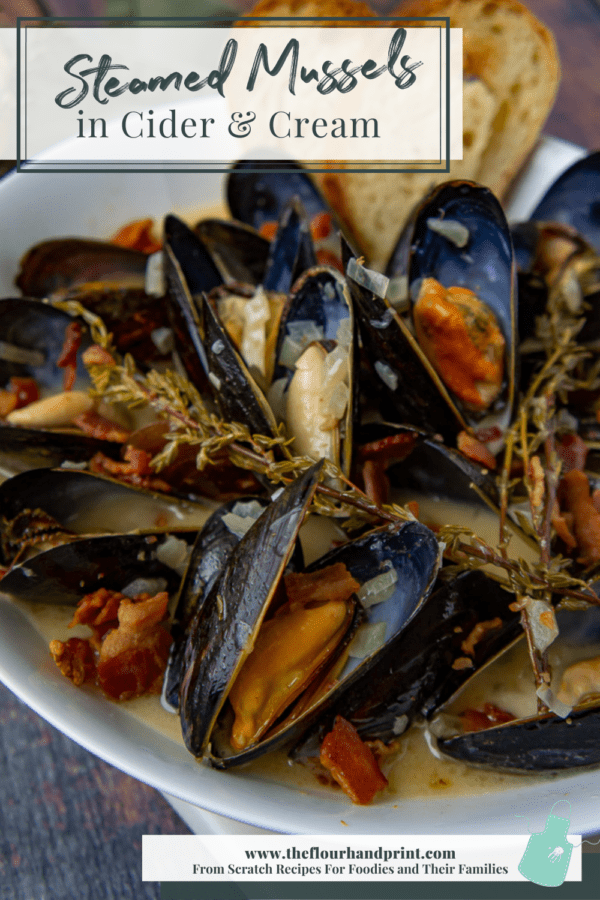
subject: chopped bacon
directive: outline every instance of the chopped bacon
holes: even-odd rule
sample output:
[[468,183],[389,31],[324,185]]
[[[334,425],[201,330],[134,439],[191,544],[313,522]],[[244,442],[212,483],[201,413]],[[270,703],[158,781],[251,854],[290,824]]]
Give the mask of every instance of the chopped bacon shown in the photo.
[[360,585],[351,575],[344,564],[340,562],[312,573],[289,573],[285,578],[285,588],[290,604],[301,604],[305,605],[310,602],[344,601],[359,590]]
[[516,717],[507,711],[500,708],[491,703],[485,703],[482,709],[468,709],[460,714],[463,724],[464,730],[470,732],[485,730],[495,725],[513,721]]
[[558,501],[555,500],[553,507],[551,519],[551,523],[555,530],[559,538],[561,538],[569,550],[573,550],[577,546],[577,542],[571,531],[573,524],[573,515],[570,513],[561,513]]
[[367,443],[358,448],[358,461],[362,478],[364,491],[372,502],[379,505],[388,502],[390,484],[385,471],[392,465],[403,461],[411,454],[417,439],[417,434],[410,432],[404,432]]
[[457,446],[459,451],[468,458],[492,470],[496,468],[497,463],[495,458],[485,445],[474,437],[465,431],[461,431],[457,438]]
[[171,638],[161,623],[166,614],[169,597],[166,592],[160,592],[156,596],[133,600],[122,599],[118,611],[118,628],[109,632],[101,645],[97,667],[99,683],[104,692],[114,699],[121,700],[130,699],[146,693],[160,693],[162,681],[170,650]]
[[586,444],[579,435],[573,434],[569,434],[561,437],[556,444],[557,453],[562,462],[562,472],[567,473],[575,469],[583,471],[588,453],[588,448]]
[[568,512],[573,515],[573,530],[580,556],[578,561],[587,566],[600,561],[600,515],[596,510],[591,500],[589,482],[587,476],[579,470],[572,470],[561,479],[559,490],[559,498]]
[[274,238],[277,231],[278,225],[277,221],[266,221],[262,223],[259,229],[259,234],[266,239],[270,241]]
[[326,239],[330,235],[332,228],[332,217],[330,213],[322,212],[313,217],[310,223],[311,236],[315,242]]
[[388,501],[389,495],[390,483],[385,471],[386,467],[384,460],[367,459],[363,464],[362,469],[362,476],[364,492],[373,503],[379,506],[383,505]]
[[355,804],[367,804],[372,801],[376,793],[386,787],[388,782],[383,774],[371,749],[362,741],[353,725],[338,715],[335,720],[333,730],[326,735],[321,746],[320,761]]
[[413,516],[418,520],[419,514],[419,504],[417,500],[406,501],[405,506]]
[[130,436],[130,432],[94,411],[81,414],[73,420],[73,424],[92,437],[103,440],[125,443]]
[[90,462],[90,471],[100,474],[108,474],[125,482],[149,489],[168,493],[171,489],[170,485],[164,480],[153,475],[153,471],[150,466],[152,455],[143,450],[128,446],[125,451],[125,462],[118,462],[111,459],[100,452],[96,453]]
[[162,243],[152,235],[153,225],[153,220],[149,218],[147,219],[132,221],[121,228],[111,239],[111,243],[127,248],[138,250],[147,254],[151,254],[162,249]]
[[319,265],[325,265],[336,269],[344,274],[343,264],[340,258],[332,251],[326,248],[316,248],[316,255]]
[[86,596],[80,601],[70,626],[86,624],[94,631],[90,639],[71,638],[66,643],[54,640],[50,644],[50,650],[62,673],[78,684],[95,679],[104,692],[113,699],[123,700],[149,693],[159,693],[170,650],[171,638],[163,626],[169,598],[167,592],[160,592],[153,597],[146,593],[131,600],[117,591],[101,589]]
[[85,596],[79,602],[69,627],[83,624],[91,627],[97,638],[102,638],[108,629],[116,627],[118,619],[117,615],[120,603],[124,595],[116,591],[103,588]]
[[81,344],[82,338],[82,327],[79,322],[73,321],[66,328],[64,341],[61,353],[56,363],[57,366],[65,370],[63,382],[63,390],[70,391],[73,387],[76,377],[77,359],[77,353]]
[[64,676],[70,678],[77,687],[88,681],[92,681],[95,676],[96,668],[93,650],[88,640],[79,638],[71,638],[65,642],[54,640],[50,642],[49,649],[57,665]]
[[95,344],[87,348],[82,355],[82,359],[85,365],[115,365],[115,361],[111,354],[104,348],[99,345]]

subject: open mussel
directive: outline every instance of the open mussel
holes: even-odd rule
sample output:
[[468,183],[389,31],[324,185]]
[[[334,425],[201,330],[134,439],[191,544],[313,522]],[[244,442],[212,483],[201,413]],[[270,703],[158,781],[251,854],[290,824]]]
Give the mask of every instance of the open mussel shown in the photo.
[[[86,460],[99,450],[114,456],[129,432],[120,425],[102,420],[102,438],[94,430],[96,404],[88,394],[89,378],[80,356],[91,343],[88,325],[41,301],[28,298],[7,298],[0,301],[0,386],[5,387],[4,398],[17,402],[5,410],[0,425],[2,451],[17,468],[34,465],[56,465],[66,459],[77,461]],[[22,404],[19,388],[22,384],[29,386]],[[91,435],[81,429],[87,427]],[[68,350],[69,344],[77,349]]]
[[243,535],[268,504],[264,498],[249,497],[231,501],[214,512],[198,534],[193,546],[186,572],[179,590],[172,630],[173,644],[164,684],[164,700],[175,712],[179,707],[179,694],[182,676],[189,662],[186,655],[186,645],[190,653],[194,646],[194,639],[188,640],[190,634],[197,631],[203,611],[203,605],[217,579],[221,574],[231,553]]
[[600,151],[596,151],[577,161],[564,172],[549,188],[537,205],[530,218],[534,221],[559,223],[569,226],[585,239],[596,251],[600,253]]
[[458,431],[466,429],[500,438],[512,415],[515,398],[516,338],[516,274],[509,229],[499,203],[489,190],[471,182],[448,182],[438,187],[418,206],[408,227],[409,236],[404,243],[408,256],[404,265],[408,281],[410,318],[403,315],[385,298],[388,282],[380,276],[370,276],[354,261],[348,269],[363,340],[389,401],[393,404],[402,422],[442,434],[446,440],[452,440]]
[[[530,773],[550,772],[591,766],[600,764],[599,736],[600,732],[600,657],[587,658],[600,635],[598,611],[595,607],[586,612],[561,612],[557,614],[560,636],[549,651],[553,676],[550,690],[536,692],[523,645],[526,639],[522,636],[473,676],[445,703],[439,706],[431,728],[437,747],[442,754],[481,767]],[[543,695],[551,707],[542,712],[536,711],[537,697]],[[515,681],[506,682],[503,674],[509,670],[524,673]],[[524,679],[530,688],[526,693],[522,687]]]
[[[213,765],[224,767],[243,763],[303,733],[327,709],[332,708],[387,653],[391,654],[405,627],[417,615],[431,589],[438,568],[439,550],[432,532],[415,522],[401,522],[376,530],[333,551],[284,583],[293,598],[285,601],[281,579],[312,496],[320,468],[318,464],[293,483],[267,509],[241,540],[205,601],[201,627],[188,649],[193,659],[183,679],[181,703],[182,726],[187,746],[197,756],[207,755]],[[357,603],[352,594],[379,593],[377,605]],[[338,581],[344,584],[338,596]],[[299,597],[306,592],[304,604]]]

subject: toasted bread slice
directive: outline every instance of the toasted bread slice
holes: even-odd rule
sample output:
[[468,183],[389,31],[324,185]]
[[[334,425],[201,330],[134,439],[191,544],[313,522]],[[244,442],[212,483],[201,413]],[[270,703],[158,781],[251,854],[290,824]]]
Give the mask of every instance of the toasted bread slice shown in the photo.
[[[559,63],[552,34],[517,0],[406,0],[391,14],[404,17],[431,16],[450,16],[451,27],[463,28],[464,74],[463,103],[463,160],[451,162],[450,174],[413,173],[409,174],[333,172],[314,174],[314,179],[346,226],[349,234],[374,268],[384,268],[403,226],[417,202],[435,185],[451,178],[465,178],[487,184],[501,200],[511,181],[532,150],[554,101],[559,81]],[[260,0],[249,15],[332,16],[372,16],[373,12],[365,3],[348,0]]]

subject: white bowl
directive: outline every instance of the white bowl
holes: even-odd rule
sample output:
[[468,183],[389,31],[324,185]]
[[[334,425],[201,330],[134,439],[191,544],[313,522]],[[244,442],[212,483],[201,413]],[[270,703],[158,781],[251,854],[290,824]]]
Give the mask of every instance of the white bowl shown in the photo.
[[[368,807],[353,806],[342,794],[322,790],[315,781],[302,788],[270,779],[269,775],[239,770],[224,773],[199,765],[180,744],[128,715],[126,704],[117,705],[92,692],[77,689],[61,675],[49,656],[46,644],[22,612],[9,601],[0,599],[0,679],[34,710],[75,741],[122,770],[160,790],[209,811],[267,829],[289,833],[361,834],[366,833],[422,834],[445,833],[523,833],[524,823],[515,816],[526,816],[531,827],[543,823],[553,801],[567,797],[572,805],[571,833],[587,833],[600,827],[596,794],[600,792],[600,772],[590,772],[541,781],[523,777],[516,788],[482,796],[411,800],[392,795]],[[0,216],[5,223],[0,250],[0,283],[3,296],[16,295],[13,281],[21,255],[35,242],[51,237],[81,235],[106,237],[127,220],[174,211],[190,216],[222,199],[220,178],[214,175],[40,174],[10,174],[0,184]],[[545,140],[515,195],[514,214],[525,216],[554,177],[583,152],[561,141]]]

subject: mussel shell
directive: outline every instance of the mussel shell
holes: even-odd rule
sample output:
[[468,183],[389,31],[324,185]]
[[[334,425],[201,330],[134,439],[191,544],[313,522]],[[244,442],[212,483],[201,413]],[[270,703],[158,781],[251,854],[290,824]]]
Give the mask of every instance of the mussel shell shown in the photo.
[[372,693],[374,671],[381,672],[388,668],[402,642],[404,633],[418,618],[426,603],[437,574],[439,562],[439,548],[434,536],[426,527],[416,522],[401,522],[373,531],[330,552],[310,565],[306,571],[313,572],[339,562],[344,563],[352,576],[362,584],[384,572],[390,562],[399,575],[393,593],[387,601],[377,604],[362,612],[363,619],[369,624],[385,621],[388,627],[384,644],[364,659],[349,658],[343,670],[323,696],[290,722],[274,729],[259,743],[240,752],[234,752],[215,741],[211,763],[224,768],[241,764],[273,750],[292,740],[296,740],[318,721],[329,720],[347,703],[352,704],[354,695],[364,696],[364,691]]
[[349,332],[353,337],[350,345],[348,365],[349,401],[345,412],[339,424],[339,464],[344,474],[350,474],[354,420],[358,410],[358,392],[356,359],[357,347],[357,335],[352,300],[345,281],[338,271],[328,267],[316,266],[305,271],[295,284],[282,315],[276,351],[276,361],[274,379],[287,378],[288,386],[293,373],[278,362],[290,324],[301,321],[311,322],[322,329],[324,342],[336,341],[340,325],[348,319]]
[[249,226],[239,222],[214,219],[207,219],[199,221],[194,228],[194,232],[206,247],[222,278],[224,283],[237,282],[257,285],[262,283],[270,247],[270,242]]
[[247,426],[251,434],[270,435],[277,435],[277,423],[272,411],[262,391],[255,381],[242,357],[238,352],[208,298],[203,294],[199,299],[200,313],[200,335],[205,353],[207,373],[216,392],[216,400],[222,415],[227,421],[243,423]]
[[460,645],[478,623],[497,617],[503,619],[501,627],[485,633],[475,647],[473,665],[476,669],[516,637],[520,630],[519,616],[508,609],[510,595],[497,583],[478,570],[462,573],[448,581],[438,580],[436,587],[390,650],[384,653],[370,670],[368,679],[361,679],[336,699],[334,708],[322,715],[315,727],[293,751],[296,757],[318,754],[318,747],[325,733],[332,728],[334,715],[341,715],[354,725],[363,739],[390,742],[406,729],[417,714],[428,716],[444,702],[472,675],[473,669],[454,669],[453,664],[457,658],[465,656]]
[[416,340],[402,319],[382,295],[379,281],[371,281],[365,268],[359,267],[357,273],[348,278],[350,290],[366,356],[375,369],[377,380],[386,404],[392,404],[395,412],[390,414],[389,408],[382,411],[386,417],[397,416],[401,424],[410,424],[429,432],[440,433],[445,440],[452,441],[459,430],[467,427],[467,423],[420,349]]
[[[67,313],[37,299],[27,298],[6,298],[0,300],[0,340],[19,348],[36,351],[40,354],[39,362],[13,362],[3,358],[0,349],[0,387],[4,387],[11,377],[29,377],[35,380],[39,388],[48,393],[63,391],[64,370],[56,365],[64,344],[66,329],[74,319]],[[0,421],[0,450],[7,460],[10,467],[16,469],[58,465],[66,459],[78,462],[89,459],[99,450],[110,456],[117,456],[121,447],[119,443],[94,438],[74,428],[69,431],[16,426]],[[76,378],[80,385],[88,386],[91,382],[78,353]],[[92,342],[87,325],[78,320],[82,327],[81,352]]]
[[294,548],[299,529],[315,492],[322,465],[318,462],[293,482],[270,505],[234,549],[225,569],[214,585],[204,603],[203,614],[198,620],[198,627],[189,638],[190,645],[186,655],[190,661],[182,682],[180,701],[180,712],[183,736],[187,747],[197,757],[206,753],[215,721],[226,700],[230,686],[252,648],[255,636]]
[[223,279],[211,256],[200,238],[184,223],[174,215],[166,215],[164,223],[164,241],[170,248],[178,262],[190,293],[194,295],[203,292],[208,292],[213,288],[223,283]]
[[62,238],[43,242],[30,249],[21,262],[21,270],[16,280],[17,285],[25,296],[42,298],[58,292],[66,291],[77,285],[88,282],[109,281],[144,289],[147,255],[139,251],[118,246],[108,242],[70,238]]
[[[37,299],[25,298],[6,298],[0,300],[0,340],[18,347],[39,352],[42,357],[38,363],[12,362],[4,358],[0,351],[0,386],[4,386],[12,376],[34,378],[40,388],[47,390],[61,390],[65,371],[56,365],[64,344],[66,330],[69,324],[75,320],[70,315]],[[89,376],[78,354],[77,378],[89,385]],[[78,320],[82,327],[82,336],[81,351],[85,350],[91,343],[88,329],[85,323]]]
[[439,750],[444,754],[453,758],[473,765],[501,770],[537,773],[558,771],[600,765],[600,709],[596,705],[573,709],[566,720],[551,714],[535,716],[496,726],[477,732],[472,732],[437,741]]
[[227,178],[227,201],[232,214],[237,219],[259,230],[263,224],[278,221],[283,210],[289,200],[295,197],[300,201],[309,219],[322,213],[332,214],[330,208],[310,179],[306,172],[298,165],[290,163],[262,162],[244,160],[236,163],[231,169]]
[[[440,185],[425,199],[415,215],[408,268],[410,291],[414,303],[421,279],[433,277],[445,287],[460,286],[471,290],[495,315],[506,342],[505,388],[503,394],[503,404],[511,413],[515,400],[515,381],[517,334],[517,293],[516,268],[509,227],[500,204],[489,189],[471,182],[454,181]],[[458,247],[454,242],[428,226],[428,219],[441,219],[447,222],[458,222],[468,230],[468,239],[465,247]],[[472,424],[478,417],[464,410],[464,417]]]
[[271,245],[263,279],[264,290],[288,294],[295,280],[306,270],[316,265],[317,260],[305,211],[297,200],[292,199],[284,207],[278,222],[278,228]]
[[151,531],[159,517],[165,529],[178,530],[194,528],[191,524],[181,525],[182,521],[190,522],[190,517],[195,517],[199,526],[207,514],[206,507],[166,495],[127,485],[115,480],[88,472],[65,469],[39,469],[22,473],[7,480],[0,486],[0,520],[9,521],[23,511],[41,509],[66,528],[80,534],[132,531],[139,529],[142,522]]
[[538,221],[549,221],[560,222],[571,226],[591,244],[600,253],[600,151],[596,151],[573,164],[552,184],[531,215],[531,219]]
[[[187,639],[191,630],[196,631],[200,622],[193,623],[194,618],[202,615],[203,605],[217,579],[221,574],[233,550],[239,542],[239,537],[224,524],[222,517],[240,505],[257,503],[265,508],[267,501],[263,498],[249,497],[242,500],[232,500],[214,512],[198,534],[193,546],[185,576],[182,581],[177,599],[172,630],[173,644],[164,682],[163,698],[174,710],[178,709],[181,680],[188,662],[185,652]],[[188,646],[188,654],[194,647],[193,639]]]
[[[0,592],[16,600],[56,605],[76,605],[83,596],[102,587],[120,591],[135,579],[161,577],[166,579],[171,591],[175,589],[180,579],[173,570],[159,561],[156,556],[156,550],[169,536],[163,532],[146,534],[104,535],[76,540],[57,546],[38,554],[21,565],[14,566],[4,577],[0,583]],[[193,533],[177,534],[182,539],[193,540]]]

